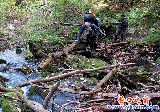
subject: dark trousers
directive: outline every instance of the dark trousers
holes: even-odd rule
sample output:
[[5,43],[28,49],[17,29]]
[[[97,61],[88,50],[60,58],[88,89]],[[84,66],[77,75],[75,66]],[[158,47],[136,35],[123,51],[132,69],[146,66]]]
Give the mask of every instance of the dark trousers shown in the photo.
[[122,43],[124,36],[125,30],[119,28],[116,32],[115,35],[114,41],[116,42],[117,40],[117,36],[120,35],[121,35],[121,40],[120,40]]

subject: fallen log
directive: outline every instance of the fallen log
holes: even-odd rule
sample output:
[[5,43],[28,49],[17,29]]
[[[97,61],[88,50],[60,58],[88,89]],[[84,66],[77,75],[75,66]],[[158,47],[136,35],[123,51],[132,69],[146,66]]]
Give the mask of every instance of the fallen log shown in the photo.
[[92,93],[91,92],[85,91],[76,91],[71,89],[65,88],[59,88],[56,90],[61,91],[68,92],[76,94],[88,95]]
[[134,93],[131,95],[134,99],[137,95],[141,100],[144,96],[148,96],[150,99],[150,100],[154,98],[160,98],[160,93]]
[[105,84],[114,74],[114,72],[112,71],[104,77],[92,90],[91,93],[96,92],[100,87],[101,89],[101,86]]
[[[102,93],[101,96],[103,96],[105,98],[113,98],[118,97],[118,93]],[[99,92],[99,94],[100,94],[100,93]]]
[[70,76],[76,74],[88,72],[91,72],[100,70],[105,69],[112,68],[120,66],[126,66],[135,65],[135,63],[130,63],[126,64],[123,64],[119,65],[121,64],[115,65],[107,66],[91,69],[77,70],[67,73],[64,73],[64,74],[52,77],[43,78],[41,79],[37,79],[29,81],[27,81],[23,83],[17,85],[17,87],[21,87],[29,85],[33,83],[34,85],[34,83],[43,82],[48,82],[61,79],[65,77]]
[[14,89],[8,88],[7,88],[0,86],[0,90],[2,91],[11,92],[17,93],[16,94],[20,100],[22,100],[28,107],[36,112],[50,112],[46,110],[42,107],[42,105],[36,102],[28,100],[27,97],[26,97],[21,93]]
[[41,69],[43,68],[50,63],[50,62],[55,60],[59,58],[63,55],[69,54],[67,53],[70,52],[72,50],[78,45],[79,41],[78,42],[74,42],[69,46],[65,47],[61,52],[57,52],[52,55],[52,57],[50,57],[46,60],[45,61],[40,63],[38,67]]
[[137,87],[137,85],[131,80],[124,75],[122,74],[118,74],[118,76],[119,80],[125,84],[128,88],[132,89]]
[[52,87],[52,88],[46,97],[43,103],[43,108],[46,109],[47,109],[48,103],[53,95],[53,94],[57,89],[60,84],[60,81],[59,81],[55,84],[56,85]]

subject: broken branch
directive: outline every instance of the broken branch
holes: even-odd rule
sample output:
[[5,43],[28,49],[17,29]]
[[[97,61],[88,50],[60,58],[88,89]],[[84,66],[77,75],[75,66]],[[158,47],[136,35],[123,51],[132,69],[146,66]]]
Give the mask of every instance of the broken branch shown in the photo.
[[22,100],[28,107],[36,112],[50,112],[46,110],[42,107],[42,105],[36,102],[28,100],[27,97],[26,97],[21,93],[14,89],[8,88],[7,88],[0,86],[0,89],[1,91],[12,92],[16,93],[20,100]]
[[26,86],[32,83],[35,84],[33,83],[44,82],[48,82],[61,79],[65,77],[70,76],[76,74],[88,72],[91,72],[100,70],[104,69],[117,67],[120,66],[128,66],[136,64],[134,63],[130,63],[128,64],[124,64],[118,65],[120,64],[116,65],[107,66],[91,69],[77,70],[67,73],[64,73],[64,74],[52,77],[47,78],[37,79],[29,81],[27,81],[23,83],[17,85],[17,87],[21,87]]
[[52,88],[46,97],[43,104],[44,109],[47,109],[48,103],[51,98],[53,95],[53,94],[57,89],[60,84],[60,81],[59,81],[55,84],[56,85],[52,87]]

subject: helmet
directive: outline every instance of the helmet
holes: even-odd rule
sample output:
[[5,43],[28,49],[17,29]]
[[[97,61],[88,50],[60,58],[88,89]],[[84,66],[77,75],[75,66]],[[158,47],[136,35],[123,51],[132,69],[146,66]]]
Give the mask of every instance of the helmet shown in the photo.
[[99,24],[101,22],[100,18],[96,18]]

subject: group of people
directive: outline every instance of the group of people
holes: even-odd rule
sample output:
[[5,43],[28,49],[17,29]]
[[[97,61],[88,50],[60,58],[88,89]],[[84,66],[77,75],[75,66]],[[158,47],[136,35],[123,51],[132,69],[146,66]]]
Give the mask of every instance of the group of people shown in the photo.
[[[124,38],[124,34],[128,26],[128,22],[124,14],[122,14],[120,20],[119,18],[118,22],[114,23],[111,24],[114,25],[118,25],[118,28],[116,32],[115,33],[114,39],[113,42],[116,42],[117,40],[117,36],[121,34],[121,39],[120,41],[122,42]],[[84,17],[84,18],[83,22],[86,23],[84,22],[89,22],[93,28],[97,31],[99,31],[102,35],[103,36],[105,37],[106,35],[98,26],[98,24],[100,21],[96,19],[94,12],[92,10],[88,10],[90,11],[87,11]],[[75,41],[79,41],[83,38],[81,36],[83,32],[85,29],[85,25],[84,23],[81,27],[77,37],[77,40]],[[97,39],[97,36],[96,37]]]

